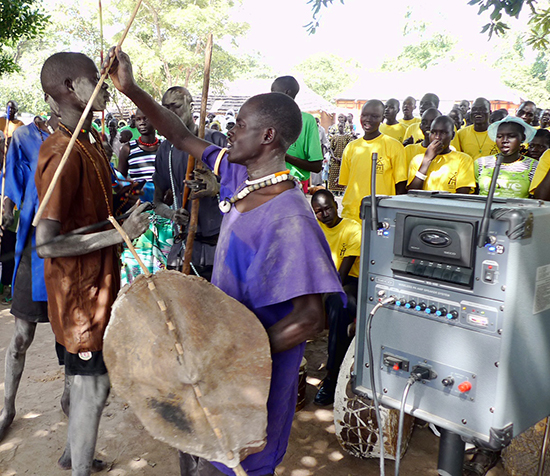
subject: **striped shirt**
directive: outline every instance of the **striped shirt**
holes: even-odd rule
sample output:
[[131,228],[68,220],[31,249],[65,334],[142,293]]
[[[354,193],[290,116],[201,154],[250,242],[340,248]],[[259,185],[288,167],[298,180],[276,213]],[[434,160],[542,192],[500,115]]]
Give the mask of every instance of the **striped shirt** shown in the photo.
[[133,180],[139,180],[152,181],[152,177],[155,171],[155,167],[156,151],[145,151],[141,149],[137,140],[133,140],[129,142],[130,151],[128,157],[128,176]]

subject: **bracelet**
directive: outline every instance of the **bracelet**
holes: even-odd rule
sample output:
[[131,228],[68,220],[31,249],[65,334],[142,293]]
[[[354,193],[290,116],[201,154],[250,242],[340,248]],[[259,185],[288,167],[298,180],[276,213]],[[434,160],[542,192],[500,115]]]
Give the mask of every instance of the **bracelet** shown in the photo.
[[428,176],[421,173],[422,172],[417,171],[415,175],[415,177],[416,177],[424,181],[425,181],[427,177]]

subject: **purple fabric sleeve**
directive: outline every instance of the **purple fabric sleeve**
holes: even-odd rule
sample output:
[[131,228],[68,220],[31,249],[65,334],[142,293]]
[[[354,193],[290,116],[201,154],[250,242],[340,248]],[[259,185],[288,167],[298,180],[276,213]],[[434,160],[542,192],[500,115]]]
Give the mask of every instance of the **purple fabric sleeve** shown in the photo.
[[[228,161],[228,156],[226,152],[221,161],[218,173],[220,177],[220,197],[222,200],[231,198],[234,194],[244,183],[248,176],[246,167],[238,164],[234,164]],[[215,145],[208,146],[203,153],[202,160],[211,170],[213,170],[221,148]]]

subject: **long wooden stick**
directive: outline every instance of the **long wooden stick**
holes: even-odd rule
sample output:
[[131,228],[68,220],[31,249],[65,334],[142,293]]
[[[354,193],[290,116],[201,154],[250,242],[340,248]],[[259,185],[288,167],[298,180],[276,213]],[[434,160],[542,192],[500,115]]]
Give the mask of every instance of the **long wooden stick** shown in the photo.
[[125,231],[119,223],[116,220],[113,216],[109,216],[108,219],[121,236],[132,254],[141,268],[143,273],[148,277],[152,275],[141,259],[138,254],[131,240]]
[[[117,55],[113,55],[110,60],[108,66],[105,71],[101,76],[87,104],[75,129],[64,154],[42,201],[41,202],[32,224],[36,227],[50,199],[58,180],[72,150],[75,144],[82,126],[89,114],[93,103],[100,91],[105,80],[109,73],[109,70]],[[119,50],[139,10],[142,0],[137,0],[136,6],[124,31],[122,36],[115,49]]]
[[[208,36],[205,52],[205,63],[202,94],[199,127],[199,137],[203,139],[205,135],[206,113],[209,87],[213,42],[213,36],[211,32]],[[194,240],[198,223],[199,200],[193,200],[192,203],[191,213],[182,268],[183,274],[190,274],[190,269]],[[195,169],[195,157],[189,156],[187,165],[186,180],[190,180],[192,171]],[[189,188],[185,184],[182,208],[186,204],[189,193]],[[197,164],[200,168],[200,159]]]
[[[104,61],[104,44],[103,25],[102,4],[101,0],[98,0],[99,23],[100,25],[100,64],[102,65]],[[106,140],[105,127],[105,111],[101,111],[101,126],[102,140]]]
[[0,226],[3,219],[3,215],[5,195],[5,182],[6,168],[8,145],[8,135],[9,131],[10,115],[10,111],[11,107],[8,104],[6,114],[6,121],[4,129],[4,153],[2,169],[1,193],[0,200]]

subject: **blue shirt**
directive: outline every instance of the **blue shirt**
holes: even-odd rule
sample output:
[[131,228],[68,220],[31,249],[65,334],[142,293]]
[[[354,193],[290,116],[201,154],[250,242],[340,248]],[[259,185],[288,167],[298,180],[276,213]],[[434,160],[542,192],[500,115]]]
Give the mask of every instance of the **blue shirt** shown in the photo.
[[[38,197],[34,179],[38,160],[38,155],[40,147],[49,134],[39,129],[34,122],[26,126],[19,127],[13,134],[7,155],[6,166],[5,195],[11,199],[20,210],[19,225],[17,233],[15,263],[12,286],[15,280],[22,254],[30,232],[33,219],[39,205]],[[36,245],[33,229],[32,244],[33,248],[31,260],[32,272],[32,301],[47,301],[47,294],[44,279],[44,261],[38,257],[35,249]]]

